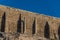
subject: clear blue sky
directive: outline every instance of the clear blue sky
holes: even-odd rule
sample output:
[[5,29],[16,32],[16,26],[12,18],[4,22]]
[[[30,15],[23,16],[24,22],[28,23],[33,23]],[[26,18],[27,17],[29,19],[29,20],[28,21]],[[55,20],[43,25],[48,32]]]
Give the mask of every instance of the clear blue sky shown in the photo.
[[58,17],[60,17],[60,0],[0,0],[0,4],[1,4],[13,7],[22,9],[27,10],[33,12],[35,12],[48,15]]

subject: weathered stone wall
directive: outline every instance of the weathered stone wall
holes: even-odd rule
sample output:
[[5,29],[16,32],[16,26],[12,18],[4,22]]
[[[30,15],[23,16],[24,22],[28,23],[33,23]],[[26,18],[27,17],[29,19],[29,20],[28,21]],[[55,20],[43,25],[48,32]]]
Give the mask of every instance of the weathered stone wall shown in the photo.
[[[2,32],[9,33],[16,33],[25,34],[23,35],[27,34],[29,36],[37,36],[49,39],[54,39],[58,40],[60,36],[60,18],[57,18],[49,16],[44,15],[31,12],[25,11],[19,9],[11,8],[4,6],[0,6],[0,31],[3,30]],[[2,20],[3,20],[3,21],[2,22]],[[2,26],[3,25],[5,26]],[[1,28],[2,28],[2,29],[1,30]]]

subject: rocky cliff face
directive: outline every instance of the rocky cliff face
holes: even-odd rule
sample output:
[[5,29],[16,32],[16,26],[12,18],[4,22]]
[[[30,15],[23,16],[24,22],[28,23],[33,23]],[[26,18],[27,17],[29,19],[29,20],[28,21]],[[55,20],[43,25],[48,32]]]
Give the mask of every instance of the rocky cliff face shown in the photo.
[[[47,39],[46,40],[48,39],[53,40],[60,40],[60,18],[50,17],[52,16],[47,16],[42,14],[38,14],[36,13],[30,12],[23,10],[12,8],[0,5],[0,31],[6,33],[7,33],[7,37],[9,37],[9,33],[10,33],[14,34],[18,33],[22,36],[17,37],[19,38],[19,40],[29,40],[27,39],[32,40],[40,40],[40,39],[38,38],[41,37],[42,38],[41,40],[43,40]],[[14,38],[14,39],[11,40],[16,40],[18,39],[15,39],[15,36],[17,35],[14,35],[13,39]],[[25,37],[26,37],[26,38],[25,39]],[[43,38],[46,38],[44,39]]]

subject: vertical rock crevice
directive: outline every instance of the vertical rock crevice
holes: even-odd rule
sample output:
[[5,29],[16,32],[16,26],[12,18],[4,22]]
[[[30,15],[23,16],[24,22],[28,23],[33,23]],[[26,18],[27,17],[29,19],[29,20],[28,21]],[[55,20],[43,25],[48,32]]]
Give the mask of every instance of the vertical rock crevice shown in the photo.
[[32,29],[32,34],[35,34],[35,28],[36,30],[35,25],[36,21],[35,23],[36,18],[34,16],[34,20],[32,26],[33,24]]
[[4,32],[5,30],[5,26],[6,18],[6,14],[5,11],[2,17],[1,26],[1,32]]

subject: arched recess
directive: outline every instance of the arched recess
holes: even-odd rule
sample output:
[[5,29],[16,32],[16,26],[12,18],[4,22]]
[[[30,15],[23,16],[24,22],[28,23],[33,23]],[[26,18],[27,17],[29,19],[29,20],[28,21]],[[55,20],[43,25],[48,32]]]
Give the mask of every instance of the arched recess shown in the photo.
[[58,30],[58,34],[59,40],[60,40],[60,24]]
[[4,32],[5,30],[5,26],[6,18],[6,14],[5,11],[2,17],[1,24],[1,32]]
[[35,17],[33,22],[32,26],[33,24],[32,29],[32,34],[35,34],[35,28],[36,30],[35,25],[36,21],[34,20],[36,19]]
[[44,34],[45,38],[50,38],[50,31],[48,22],[46,22],[44,30]]

